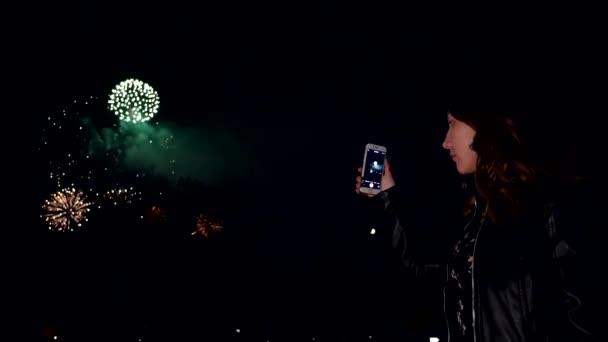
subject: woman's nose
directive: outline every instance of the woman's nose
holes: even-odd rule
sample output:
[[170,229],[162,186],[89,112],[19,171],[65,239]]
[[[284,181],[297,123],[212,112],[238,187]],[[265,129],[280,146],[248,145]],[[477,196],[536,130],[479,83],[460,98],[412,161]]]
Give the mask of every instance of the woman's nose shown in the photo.
[[447,135],[446,137],[442,143],[442,147],[445,149],[450,149],[451,145],[451,142],[449,141]]

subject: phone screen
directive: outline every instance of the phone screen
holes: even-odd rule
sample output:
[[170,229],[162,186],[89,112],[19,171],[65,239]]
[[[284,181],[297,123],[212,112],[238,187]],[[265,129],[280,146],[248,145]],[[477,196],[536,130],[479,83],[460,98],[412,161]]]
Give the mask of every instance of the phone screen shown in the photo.
[[385,152],[372,149],[368,149],[366,153],[365,163],[363,171],[363,175],[362,186],[375,189],[380,189],[382,176],[383,175],[384,167]]

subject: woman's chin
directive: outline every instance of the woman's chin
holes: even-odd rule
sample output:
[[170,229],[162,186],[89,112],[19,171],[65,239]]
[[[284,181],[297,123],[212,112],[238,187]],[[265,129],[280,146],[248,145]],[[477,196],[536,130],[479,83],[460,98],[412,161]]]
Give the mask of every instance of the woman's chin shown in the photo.
[[475,170],[470,168],[465,168],[457,164],[456,167],[457,171],[462,175],[470,175],[475,173]]

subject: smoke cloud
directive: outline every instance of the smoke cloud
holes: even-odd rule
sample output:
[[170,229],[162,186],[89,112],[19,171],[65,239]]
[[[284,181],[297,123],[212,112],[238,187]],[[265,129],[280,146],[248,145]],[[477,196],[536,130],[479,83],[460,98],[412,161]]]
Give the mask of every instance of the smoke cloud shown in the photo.
[[89,145],[89,153],[92,157],[113,155],[118,166],[128,171],[138,172],[142,171],[154,176],[172,180],[176,180],[182,177],[195,179],[207,184],[216,184],[230,181],[245,176],[252,166],[252,151],[244,138],[240,137],[237,131],[228,127],[199,128],[183,127],[170,123],[141,123],[135,124],[121,122],[116,128],[105,128],[100,131],[94,130]]

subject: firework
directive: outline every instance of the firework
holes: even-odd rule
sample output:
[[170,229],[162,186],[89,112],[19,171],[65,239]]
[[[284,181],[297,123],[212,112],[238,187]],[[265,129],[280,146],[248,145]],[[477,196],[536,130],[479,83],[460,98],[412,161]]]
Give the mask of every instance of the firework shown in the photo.
[[196,224],[196,229],[191,234],[192,236],[199,235],[199,234],[205,238],[208,238],[210,233],[215,233],[220,232],[223,228],[223,224],[221,220],[217,218],[205,214],[201,214],[197,217]]
[[142,197],[142,193],[138,191],[135,191],[133,187],[128,188],[119,188],[108,190],[104,195],[104,199],[112,205],[117,206],[119,205],[124,206],[128,206],[138,201],[141,201]]
[[91,162],[88,148],[92,133],[90,122],[86,117],[94,115],[96,99],[93,95],[85,98],[75,100],[50,113],[41,122],[42,129],[39,135],[38,155],[37,160],[42,163],[41,167],[47,172],[47,178],[51,184],[59,189],[66,187],[74,187],[73,183],[78,183],[85,189],[90,188],[92,179],[91,168]]
[[162,208],[158,206],[152,206],[150,210],[148,211],[146,215],[147,219],[151,221],[156,224],[165,223],[167,219],[166,211]]
[[80,227],[83,221],[87,222],[86,214],[90,211],[89,206],[92,204],[86,201],[86,197],[82,191],[78,191],[74,189],[65,189],[52,194],[50,199],[45,201],[43,208],[44,214],[40,216],[46,220],[50,230],[64,232],[69,231],[73,231],[75,227]]
[[142,81],[133,79],[129,79],[122,82],[115,87],[109,97],[108,105],[110,110],[114,112],[122,121],[136,123],[148,121],[158,112],[159,106],[159,97],[157,92],[149,85]]
[[171,148],[173,141],[174,138],[173,135],[166,135],[168,136],[163,136],[161,139],[160,145],[162,149],[162,150],[167,151]]

